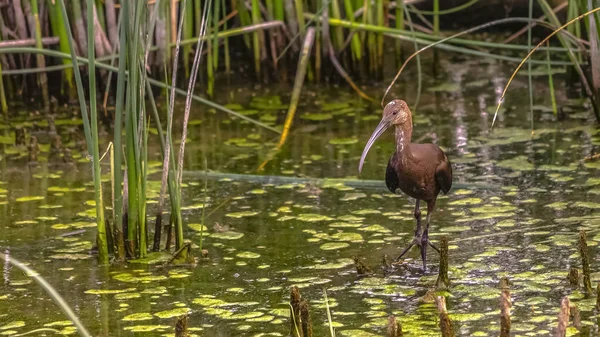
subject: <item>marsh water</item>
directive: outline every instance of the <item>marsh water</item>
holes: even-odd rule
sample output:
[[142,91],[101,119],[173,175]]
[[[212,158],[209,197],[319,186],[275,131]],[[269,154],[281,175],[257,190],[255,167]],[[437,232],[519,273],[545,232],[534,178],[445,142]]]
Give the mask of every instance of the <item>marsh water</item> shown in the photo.
[[[198,105],[193,107],[186,153],[183,197],[186,236],[196,247],[200,244],[204,157],[208,164],[208,201],[202,246],[209,254],[195,265],[178,266],[134,263],[99,266],[90,251],[95,241],[93,187],[79,120],[67,108],[56,116],[55,127],[77,164],[67,164],[53,152],[47,119],[30,110],[2,125],[0,164],[0,246],[4,252],[30,265],[62,294],[90,331],[97,336],[173,336],[176,316],[189,312],[190,333],[205,336],[286,336],[289,332],[289,289],[295,284],[310,304],[313,329],[318,337],[330,334],[323,291],[327,291],[333,324],[339,336],[383,336],[388,315],[397,315],[407,336],[439,335],[435,305],[424,295],[435,286],[439,257],[430,251],[428,272],[422,273],[417,251],[412,251],[402,263],[384,273],[381,260],[386,253],[392,259],[410,242],[414,228],[413,199],[392,195],[383,184],[385,165],[395,146],[390,131],[370,151],[362,174],[358,176],[357,167],[362,148],[381,117],[381,108],[362,99],[344,85],[307,85],[304,89],[292,133],[285,148],[257,172],[279,138],[273,133]],[[570,266],[581,268],[577,245],[578,230],[586,229],[591,257],[592,283],[600,281],[600,263],[597,245],[600,240],[600,161],[584,160],[599,150],[600,135],[589,109],[579,100],[565,99],[562,73],[555,74],[558,98],[569,118],[557,122],[551,108],[546,76],[535,76],[533,124],[530,117],[526,76],[518,75],[510,90],[494,130],[490,130],[495,104],[514,66],[477,60],[456,62],[442,61],[442,80],[425,76],[419,106],[414,112],[414,140],[436,143],[446,150],[454,166],[454,187],[448,195],[440,198],[431,223],[431,240],[449,237],[450,287],[446,294],[449,313],[459,336],[499,335],[499,279],[506,275],[511,281],[513,334],[517,336],[547,336],[556,325],[560,299],[567,294],[582,312],[582,332],[570,328],[569,334],[586,336],[598,333],[594,300],[568,284],[567,275]],[[33,335],[76,334],[75,329],[47,294],[25,274],[3,262],[0,290],[0,335],[11,335],[36,330]],[[273,125],[282,125],[291,89],[284,85],[237,85],[221,85],[216,102]],[[40,141],[38,165],[29,165],[26,146],[15,145],[14,127],[23,127]],[[149,197],[151,215],[158,198],[160,160],[158,142],[151,134],[151,178]],[[417,95],[416,80],[402,80],[391,95],[413,104]],[[358,276],[352,258],[357,257],[372,269],[372,275]],[[110,191],[110,164],[105,157],[102,167],[106,191]],[[364,89],[380,98],[385,84]],[[415,79],[413,72],[402,76]]]

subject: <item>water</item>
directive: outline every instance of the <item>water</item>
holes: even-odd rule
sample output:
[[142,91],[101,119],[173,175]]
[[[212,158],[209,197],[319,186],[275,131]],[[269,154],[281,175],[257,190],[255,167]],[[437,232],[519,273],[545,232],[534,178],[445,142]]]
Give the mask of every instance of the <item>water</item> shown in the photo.
[[[41,116],[38,122],[24,122],[25,116],[2,129],[7,137],[17,123],[38,137],[42,147],[39,166],[27,166],[27,149],[14,146],[14,138],[2,138],[0,193],[0,245],[7,254],[26,262],[62,294],[94,336],[173,335],[175,315],[190,311],[189,324],[192,334],[211,336],[288,335],[289,289],[294,284],[309,301],[315,336],[329,334],[323,291],[327,290],[333,321],[339,336],[384,335],[388,315],[395,314],[411,336],[438,335],[437,312],[426,294],[435,285],[438,257],[431,251],[428,272],[423,275],[416,250],[391,272],[384,273],[381,262],[384,253],[394,258],[412,239],[414,201],[389,193],[382,182],[386,163],[393,149],[392,132],[385,133],[370,152],[360,179],[379,180],[374,184],[326,180],[296,181],[272,179],[263,184],[244,176],[225,177],[217,173],[255,174],[278,139],[277,135],[200,107],[193,108],[185,164],[190,172],[184,176],[184,220],[187,225],[186,237],[198,245],[203,195],[202,168],[206,156],[211,173],[208,185],[209,207],[203,246],[209,255],[194,266],[154,266],[115,263],[109,267],[99,267],[89,252],[95,238],[93,225],[93,190],[89,164],[66,165],[51,149],[48,129]],[[444,62],[448,77],[438,83],[427,77],[424,92],[414,118],[414,139],[436,143],[445,149],[454,164],[454,188],[447,196],[440,197],[432,220],[430,236],[435,243],[442,234],[450,240],[450,288],[446,302],[458,335],[485,336],[499,334],[499,279],[505,275],[511,280],[513,332],[524,336],[547,335],[556,325],[560,298],[567,294],[582,312],[583,337],[598,331],[593,299],[585,299],[582,292],[570,287],[566,278],[570,266],[581,268],[576,242],[579,229],[586,229],[591,253],[592,284],[600,281],[597,247],[600,237],[598,161],[583,159],[599,151],[600,136],[591,116],[578,102],[571,102],[570,121],[553,122],[545,77],[536,77],[534,122],[535,134],[531,133],[525,76],[517,76],[494,131],[489,130],[496,102],[512,68],[494,63],[472,61],[457,63]],[[333,86],[306,86],[288,145],[265,165],[262,175],[307,178],[357,178],[358,157],[380,117],[381,109],[360,99],[351,91]],[[34,335],[53,335],[52,328],[65,334],[75,333],[60,310],[37,284],[9,264],[4,264],[0,292],[0,332],[7,335],[39,329]],[[273,124],[283,123],[289,87],[275,85],[268,87],[225,86],[217,101]],[[78,161],[85,149],[75,127],[64,114],[57,117],[57,130]],[[405,98],[411,106],[416,96],[415,80],[407,80],[396,87],[394,97]],[[157,199],[160,174],[153,174],[148,196],[153,210]],[[355,255],[374,271],[370,276],[359,277],[353,264]],[[159,164],[159,150],[156,140],[148,153]],[[109,165],[106,158],[101,170],[109,182]],[[366,90],[377,96],[384,90],[378,86]],[[83,233],[60,237],[83,228]]]

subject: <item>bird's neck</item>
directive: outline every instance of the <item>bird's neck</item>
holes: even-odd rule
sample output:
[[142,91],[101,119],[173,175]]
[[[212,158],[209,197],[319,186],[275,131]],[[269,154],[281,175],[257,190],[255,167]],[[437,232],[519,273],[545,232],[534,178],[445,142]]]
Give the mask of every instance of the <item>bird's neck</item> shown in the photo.
[[396,125],[395,130],[396,150],[399,154],[403,154],[410,155],[410,145],[412,137],[412,121],[408,121],[410,122],[400,125]]

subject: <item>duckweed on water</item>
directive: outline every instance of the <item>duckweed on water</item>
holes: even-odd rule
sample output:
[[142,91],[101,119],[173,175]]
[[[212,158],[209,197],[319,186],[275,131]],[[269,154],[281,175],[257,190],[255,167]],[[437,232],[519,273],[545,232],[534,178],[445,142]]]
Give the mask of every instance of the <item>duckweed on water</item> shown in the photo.
[[240,211],[242,212],[238,212],[228,213],[226,215],[227,217],[238,218],[249,217],[254,216],[259,214],[258,212],[254,211]]
[[244,233],[237,232],[233,231],[227,231],[225,232],[217,232],[210,234],[210,238],[229,240],[236,240],[241,239],[244,235]]
[[236,256],[242,258],[251,259],[255,259],[260,257],[261,255],[257,253],[246,251],[247,252],[242,252],[237,254]]
[[125,321],[137,321],[152,320],[153,318],[153,316],[149,313],[134,313],[136,314],[131,314],[126,316],[121,320]]
[[304,214],[299,214],[296,218],[297,220],[307,222],[312,222],[329,221],[334,219],[325,215],[315,214],[310,213],[306,213]]
[[356,137],[352,137],[348,138],[335,138],[330,140],[329,143],[329,144],[334,145],[350,145],[358,143],[358,138]]
[[23,321],[13,321],[1,326],[0,325],[0,330],[17,329],[25,326],[25,322]]
[[182,307],[184,308],[177,308],[169,310],[161,311],[154,314],[154,316],[155,316],[162,319],[177,317],[191,313],[191,309],[190,309],[186,307]]

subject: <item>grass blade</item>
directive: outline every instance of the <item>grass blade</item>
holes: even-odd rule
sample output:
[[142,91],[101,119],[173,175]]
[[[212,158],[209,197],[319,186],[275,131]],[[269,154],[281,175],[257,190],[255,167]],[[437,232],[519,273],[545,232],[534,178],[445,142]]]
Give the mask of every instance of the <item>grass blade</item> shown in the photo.
[[34,279],[52,298],[77,328],[79,334],[84,337],[91,337],[91,335],[59,293],[41,276],[36,272],[18,260],[4,253],[0,253],[0,259],[11,264],[19,269],[28,276]]
[[[498,112],[502,104],[507,90],[515,76],[522,66],[541,45],[545,43],[552,37],[563,30],[568,26],[579,20],[596,12],[600,11],[600,7],[594,9],[582,14],[575,18],[569,21],[554,31],[541,41],[538,44],[535,48],[533,48],[517,67],[509,79],[509,80],[503,90],[502,94],[495,111],[494,116],[491,127],[493,128],[494,123],[497,117]],[[600,113],[595,106],[594,110],[597,120],[600,120]],[[586,80],[584,74],[582,77],[582,81]],[[589,96],[592,97],[591,93]]]
[[304,81],[311,50],[313,45],[315,35],[315,31],[313,27],[310,27],[306,32],[306,33],[297,68],[291,99],[283,129],[277,148],[280,149],[284,144],[286,140],[294,118],[295,113]]

